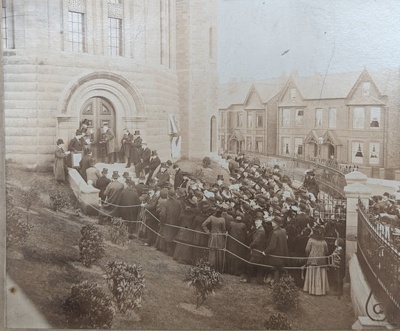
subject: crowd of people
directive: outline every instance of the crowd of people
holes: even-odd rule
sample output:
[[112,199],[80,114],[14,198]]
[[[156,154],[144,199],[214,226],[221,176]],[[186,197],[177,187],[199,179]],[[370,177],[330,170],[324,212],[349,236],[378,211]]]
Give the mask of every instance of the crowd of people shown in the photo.
[[[323,201],[318,201],[319,190],[314,171],[309,171],[302,186],[293,185],[292,180],[282,172],[278,164],[272,167],[254,162],[242,154],[229,159],[229,179],[219,174],[214,182],[208,182],[180,169],[179,163],[161,162],[155,150],[147,151],[140,136],[141,146],[124,145],[128,141],[138,141],[137,132],[131,137],[126,129],[122,143],[128,165],[134,163],[136,176],[132,178],[127,171],[122,176],[115,170],[109,179],[107,167],[93,177],[96,170],[92,161],[88,163],[85,179],[100,190],[101,208],[101,218],[120,217],[127,221],[130,236],[138,236],[147,245],[151,245],[171,256],[180,263],[193,264],[200,258],[207,258],[218,271],[240,276],[242,282],[249,282],[253,279],[261,284],[277,282],[285,269],[293,275],[298,285],[311,294],[322,295],[329,291],[327,268],[334,269],[339,279],[343,280],[344,272],[343,221],[333,217],[328,219],[322,219]],[[151,157],[145,161],[142,156],[136,159],[135,148],[139,148]],[[67,158],[60,143],[56,157]],[[325,237],[334,238],[334,247],[328,247]]]

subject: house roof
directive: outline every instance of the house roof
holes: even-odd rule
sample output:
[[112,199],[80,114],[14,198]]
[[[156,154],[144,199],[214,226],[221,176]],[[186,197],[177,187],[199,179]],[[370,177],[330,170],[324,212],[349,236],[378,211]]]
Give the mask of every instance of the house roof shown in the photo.
[[[280,92],[289,79],[292,79],[299,90],[304,99],[343,99],[347,98],[363,72],[363,70],[352,72],[327,74],[329,75],[317,74],[311,76],[301,77],[293,74],[290,78],[281,77],[251,82],[249,81],[237,83],[231,83],[220,85],[219,92],[219,109],[226,109],[235,104],[242,105],[244,104],[251,88],[253,84],[263,103],[267,102]],[[382,95],[397,95],[400,88],[400,68],[390,68],[379,70],[365,70],[370,75],[372,80]]]
[[248,81],[236,83],[236,82],[231,83],[223,84],[219,86],[218,100],[218,109],[226,109],[235,104],[242,105],[246,102],[249,92],[253,85],[255,87],[254,91],[258,94],[261,100],[264,104],[274,97],[280,91],[287,79],[287,77],[283,78],[272,78],[272,79],[253,81],[255,82]]

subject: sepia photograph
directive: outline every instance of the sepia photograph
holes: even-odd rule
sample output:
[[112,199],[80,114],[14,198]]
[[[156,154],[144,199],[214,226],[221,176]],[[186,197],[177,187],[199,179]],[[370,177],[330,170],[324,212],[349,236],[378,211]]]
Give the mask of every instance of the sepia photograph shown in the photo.
[[0,86],[1,106],[1,210],[0,235],[3,291],[0,300],[0,330],[59,329],[176,330],[400,330],[400,0],[2,0]]

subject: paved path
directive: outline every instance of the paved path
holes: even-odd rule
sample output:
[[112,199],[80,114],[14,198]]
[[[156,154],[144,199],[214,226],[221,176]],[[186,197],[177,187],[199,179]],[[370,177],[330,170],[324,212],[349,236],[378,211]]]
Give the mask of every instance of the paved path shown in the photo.
[[44,328],[42,329],[51,328],[51,326],[30,300],[24,293],[20,287],[8,276],[6,278],[6,324],[7,328],[12,328],[21,329],[26,328],[31,329]]

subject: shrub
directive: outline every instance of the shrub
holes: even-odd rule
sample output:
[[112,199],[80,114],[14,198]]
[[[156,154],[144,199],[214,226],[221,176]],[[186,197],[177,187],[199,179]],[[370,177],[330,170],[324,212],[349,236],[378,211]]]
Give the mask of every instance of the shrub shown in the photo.
[[273,314],[269,316],[264,325],[267,330],[291,330],[291,326],[287,319],[286,315],[279,313],[275,314]]
[[50,206],[52,210],[57,211],[65,209],[69,207],[70,207],[70,199],[68,195],[64,192],[58,189],[53,189],[49,191],[50,201]]
[[118,310],[124,313],[128,310],[133,310],[133,309],[141,306],[142,297],[144,288],[144,277],[141,272],[141,265],[130,265],[124,262],[111,261],[106,264],[106,273],[104,276],[115,301],[117,306]]
[[90,224],[82,227],[81,232],[82,237],[79,242],[79,248],[81,261],[85,267],[91,267],[93,263],[103,257],[105,253],[103,238],[101,233],[94,225]]
[[6,189],[6,234],[7,232],[6,238],[7,246],[9,247],[16,244],[24,244],[29,236],[33,227],[29,222],[29,218],[23,220],[20,212],[15,208],[14,204],[13,189],[9,185]]
[[203,179],[205,176],[204,172],[202,168],[197,168],[197,167],[193,169],[192,170],[191,172],[195,178],[199,179]]
[[210,157],[206,156],[207,157],[204,157],[202,161],[204,169],[205,168],[206,168],[210,166],[211,165],[211,161]]
[[124,221],[120,218],[113,217],[111,220],[111,226],[109,227],[109,231],[108,231],[110,236],[111,242],[118,245],[124,245],[127,241],[128,243],[129,235],[128,228]]
[[210,294],[214,293],[214,290],[219,287],[222,283],[222,279],[221,274],[214,270],[212,266],[209,262],[199,258],[195,266],[191,267],[187,276],[185,280],[187,281],[190,286],[194,287],[197,297],[196,308],[199,308]]
[[86,281],[71,287],[71,295],[63,302],[63,308],[69,318],[69,320],[74,328],[110,328],[112,324],[113,318],[115,315],[112,299],[105,294],[97,283],[89,283]]
[[277,309],[281,311],[287,311],[298,307],[300,301],[299,296],[299,290],[295,283],[293,277],[284,275],[279,281],[273,285],[272,290],[272,295],[274,303]]
[[22,190],[21,196],[22,204],[26,207],[27,211],[29,211],[32,205],[36,203],[40,200],[40,194],[41,188],[40,183],[36,181],[32,183],[31,184],[28,189],[24,190]]

